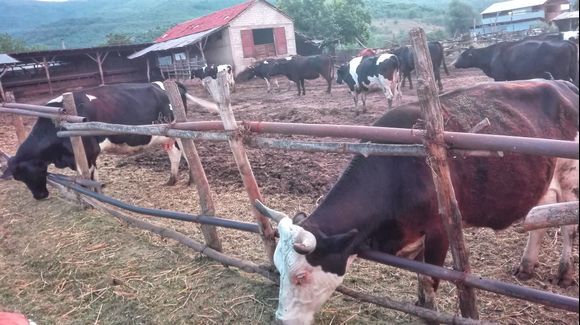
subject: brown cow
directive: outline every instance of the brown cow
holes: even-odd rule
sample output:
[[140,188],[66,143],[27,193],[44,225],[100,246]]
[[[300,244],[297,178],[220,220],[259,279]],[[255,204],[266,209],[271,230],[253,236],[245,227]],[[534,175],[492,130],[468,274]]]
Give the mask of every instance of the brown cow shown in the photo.
[[[448,240],[439,216],[431,169],[424,158],[410,157],[363,156],[358,154],[352,161],[338,181],[311,215],[297,224],[280,212],[268,211],[279,223],[280,238],[274,257],[275,264],[280,273],[280,293],[276,318],[285,324],[310,324],[316,312],[342,281],[350,263],[361,248],[367,247],[387,253],[425,261],[430,264],[443,265],[448,248]],[[573,140],[578,132],[578,89],[566,81],[529,80],[514,82],[498,82],[484,83],[440,95],[446,130],[466,132],[483,119],[488,118],[492,124],[483,132],[506,135]],[[455,156],[450,159],[451,175],[464,224],[475,227],[487,227],[497,230],[506,228],[515,221],[524,217],[546,192],[555,169],[556,158],[509,153],[502,157],[469,157]],[[418,103],[410,103],[389,111],[374,125],[382,127],[412,128],[421,117]],[[419,302],[427,307],[435,308],[434,295],[440,281],[421,275]]]

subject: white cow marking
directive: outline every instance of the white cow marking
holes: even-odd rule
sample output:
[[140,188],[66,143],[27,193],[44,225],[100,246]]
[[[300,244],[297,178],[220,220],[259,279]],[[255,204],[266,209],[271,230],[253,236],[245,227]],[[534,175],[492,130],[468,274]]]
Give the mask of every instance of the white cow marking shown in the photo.
[[61,103],[63,100],[63,96],[61,96],[63,95],[59,96],[47,102],[47,104],[54,103]]
[[85,95],[89,100],[90,101],[97,99],[97,97],[92,95],[86,94]]
[[385,53],[383,54],[382,54],[378,57],[376,65],[378,65],[386,60],[390,58],[395,55],[389,53]]
[[151,82],[154,84],[158,86],[163,90],[165,91],[165,88],[163,82],[159,81],[154,81],[156,82]]

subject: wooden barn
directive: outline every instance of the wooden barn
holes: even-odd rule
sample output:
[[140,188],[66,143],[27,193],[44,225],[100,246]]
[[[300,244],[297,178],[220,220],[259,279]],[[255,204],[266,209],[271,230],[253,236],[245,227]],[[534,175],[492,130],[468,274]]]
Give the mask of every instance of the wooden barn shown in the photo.
[[0,84],[5,91],[12,91],[17,98],[27,97],[48,94],[56,94],[82,87],[93,87],[105,84],[128,82],[146,82],[148,78],[147,62],[143,60],[129,60],[127,56],[151,44],[137,44],[75,49],[67,49],[14,53],[9,54],[14,61],[0,62]]
[[275,7],[264,0],[252,0],[213,13],[178,24],[156,39],[154,44],[130,56],[131,59],[146,57],[148,62],[155,61],[164,78],[189,78],[192,69],[208,64],[231,64],[236,72],[240,72],[257,60],[269,57],[276,57],[296,54],[296,47],[294,27],[292,19]]

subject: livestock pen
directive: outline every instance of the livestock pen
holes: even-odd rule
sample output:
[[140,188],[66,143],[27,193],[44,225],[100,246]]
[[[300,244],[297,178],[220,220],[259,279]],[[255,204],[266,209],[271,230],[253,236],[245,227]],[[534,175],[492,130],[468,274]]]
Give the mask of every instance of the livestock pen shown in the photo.
[[222,140],[223,140],[223,139],[222,138]]

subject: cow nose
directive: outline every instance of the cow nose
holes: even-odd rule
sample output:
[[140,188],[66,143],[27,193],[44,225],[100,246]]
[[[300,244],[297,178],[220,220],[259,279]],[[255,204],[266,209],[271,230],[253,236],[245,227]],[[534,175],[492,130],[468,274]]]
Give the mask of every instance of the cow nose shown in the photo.
[[37,200],[41,200],[45,199],[49,196],[49,192],[46,190],[42,191],[33,193],[33,197]]

